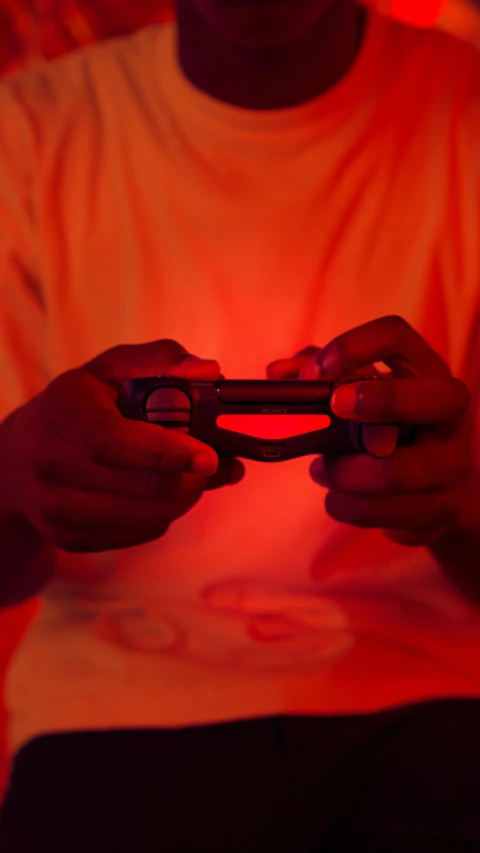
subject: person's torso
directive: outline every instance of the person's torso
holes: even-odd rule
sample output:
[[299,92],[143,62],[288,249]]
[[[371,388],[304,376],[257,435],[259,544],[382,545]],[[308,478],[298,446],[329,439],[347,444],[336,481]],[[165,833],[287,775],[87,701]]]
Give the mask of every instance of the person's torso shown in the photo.
[[[87,64],[46,108],[52,122],[40,146],[37,191],[39,248],[46,309],[45,356],[51,378],[118,344],[173,339],[198,356],[217,359],[226,378],[266,379],[266,365],[312,344],[322,346],[339,333],[384,315],[402,315],[448,362],[456,375],[464,373],[480,291],[480,171],[468,133],[473,109],[467,89],[468,61],[455,74],[454,49],[443,36],[419,34],[373,18],[364,55],[338,88],[296,114],[249,117],[195,93],[173,68],[174,25],[150,28],[104,49],[103,62]],[[480,690],[480,624],[476,614],[447,583],[428,551],[397,546],[377,531],[341,525],[326,515],[323,490],[309,478],[310,456],[278,464],[245,461],[246,476],[239,485],[208,493],[157,542],[104,554],[58,554],[57,574],[43,593],[41,613],[22,644],[12,668],[10,696],[21,696],[20,675],[35,680],[30,695],[70,693],[78,725],[103,691],[110,691],[106,721],[134,720],[143,694],[146,720],[164,724],[251,712],[258,696],[269,695],[263,706],[285,713],[367,710],[422,694]],[[439,50],[438,79],[432,81],[429,63]],[[58,674],[65,671],[63,687],[44,684]],[[215,706],[215,686],[231,696]]]

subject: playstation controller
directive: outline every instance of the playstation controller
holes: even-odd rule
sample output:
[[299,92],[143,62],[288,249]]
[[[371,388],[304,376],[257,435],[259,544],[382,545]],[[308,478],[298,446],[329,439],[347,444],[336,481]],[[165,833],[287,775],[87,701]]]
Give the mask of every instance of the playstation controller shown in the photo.
[[[189,434],[214,449],[219,457],[238,457],[265,462],[280,462],[303,456],[318,454],[368,453],[383,456],[390,453],[376,453],[371,442],[371,426],[337,417],[330,407],[330,400],[336,388],[347,383],[343,381],[259,380],[227,380],[222,377],[216,381],[191,380],[167,375],[130,380],[122,384],[117,403],[123,417],[150,423]],[[415,427],[396,424],[374,426],[377,435],[382,429],[393,446],[413,444],[415,437]],[[380,378],[369,377],[358,381],[385,381]]]

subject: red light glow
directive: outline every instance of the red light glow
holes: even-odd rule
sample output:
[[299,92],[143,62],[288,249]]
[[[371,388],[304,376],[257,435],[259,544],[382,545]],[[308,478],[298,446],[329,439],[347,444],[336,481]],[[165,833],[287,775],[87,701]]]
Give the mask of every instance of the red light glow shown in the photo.
[[327,428],[331,422],[330,417],[326,415],[220,415],[217,420],[217,424],[220,428],[263,439],[284,439],[318,430]]

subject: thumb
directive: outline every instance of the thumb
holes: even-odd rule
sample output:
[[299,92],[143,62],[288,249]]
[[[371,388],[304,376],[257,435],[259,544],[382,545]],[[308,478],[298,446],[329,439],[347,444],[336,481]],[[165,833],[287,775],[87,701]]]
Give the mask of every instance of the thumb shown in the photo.
[[165,374],[180,376],[185,376],[214,381],[220,377],[220,366],[217,361],[192,356],[184,347],[175,341],[166,339],[140,344],[125,344],[114,347],[104,352],[83,365],[83,369],[119,391],[122,383],[129,380]]

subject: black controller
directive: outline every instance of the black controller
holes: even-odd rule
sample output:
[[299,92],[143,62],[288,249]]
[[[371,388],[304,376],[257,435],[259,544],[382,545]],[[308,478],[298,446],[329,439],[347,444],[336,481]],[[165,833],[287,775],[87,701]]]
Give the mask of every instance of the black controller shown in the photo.
[[[120,412],[127,418],[149,422],[187,433],[213,448],[219,457],[241,457],[258,461],[277,462],[313,454],[360,452],[370,452],[367,429],[362,424],[338,418],[330,409],[330,399],[335,389],[346,382],[286,380],[238,380],[196,381],[166,375],[131,380],[122,384],[117,403]],[[217,419],[225,415],[261,415],[265,416],[306,415],[328,416],[330,424],[322,428],[281,439],[260,438],[217,426]],[[415,427],[391,424],[382,426],[396,441],[396,445],[411,445],[415,437]],[[383,381],[369,377],[360,381]]]

